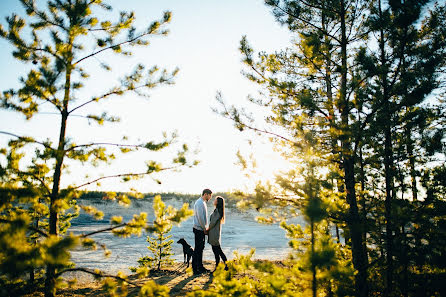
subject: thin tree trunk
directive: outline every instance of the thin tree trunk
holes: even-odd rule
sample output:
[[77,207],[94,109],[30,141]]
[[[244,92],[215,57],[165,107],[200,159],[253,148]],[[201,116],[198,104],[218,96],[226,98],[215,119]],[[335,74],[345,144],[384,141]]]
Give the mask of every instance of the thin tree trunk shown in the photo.
[[334,297],[334,294],[332,288],[332,280],[329,280],[327,286],[327,297]]
[[[387,274],[386,278],[387,282],[387,291],[385,295],[389,296],[393,289],[393,245],[392,222],[392,206],[393,186],[393,182],[392,165],[393,167],[391,131],[390,126],[385,127],[385,156],[384,160],[385,166],[385,176],[386,192],[385,207],[386,229],[386,236],[387,258]],[[390,120],[390,116],[386,116],[386,123]],[[388,111],[386,108],[386,113]]]
[[[399,178],[399,186],[401,194],[401,200],[404,200],[404,194],[406,190],[406,186],[404,180],[404,174],[402,169],[399,163],[397,163],[398,174]],[[394,186],[394,190],[396,193],[397,188],[398,187]],[[395,198],[395,195],[394,196]]]
[[[327,102],[329,118],[330,127],[335,127],[336,123],[335,121],[334,104],[332,85],[331,69],[332,67],[331,54],[329,50],[325,54],[326,58],[325,60],[326,64],[325,69],[325,78],[326,90]],[[337,135],[331,135],[331,148],[333,156],[337,156],[339,151],[337,143]],[[321,18],[322,22],[322,28],[327,31],[326,17],[323,9]],[[340,243],[340,236],[338,224],[335,223],[336,234],[337,242]],[[326,34],[324,40],[326,48],[328,49],[330,48],[330,40]],[[332,183],[334,186],[334,179],[332,179]]]
[[33,284],[35,280],[35,275],[34,268],[31,268],[30,273],[30,283]]
[[159,243],[159,252],[158,267],[158,271],[161,270],[161,261],[162,245],[162,240],[160,236]]
[[[384,135],[384,156],[385,178],[385,186],[386,190],[385,207],[386,235],[386,262],[387,266],[386,273],[386,283],[385,296],[390,296],[393,291],[393,257],[392,210],[392,197],[394,193],[393,184],[393,168],[392,145],[391,120],[388,89],[387,74],[387,68],[386,70],[387,61],[385,49],[384,32],[382,26],[380,29],[380,41],[379,39],[380,47],[381,77],[382,91],[383,109]],[[379,15],[381,19],[383,18],[381,0],[378,3]]]
[[339,243],[341,242],[340,239],[340,235],[339,228],[337,224],[335,224],[336,236],[338,244]]
[[409,265],[408,260],[409,258],[407,252],[409,250],[408,247],[406,234],[404,224],[401,226],[402,238],[402,243],[403,271],[403,282],[401,290],[404,297],[408,297],[409,285],[409,271],[408,267]]
[[[312,259],[311,263],[312,277],[312,296],[315,297],[317,296],[317,286],[316,271],[316,267]],[[315,247],[314,228],[314,223],[311,219],[310,225],[311,229],[311,253],[313,257],[315,252]]]
[[406,128],[406,132],[405,130],[407,140],[406,141],[406,146],[407,152],[409,159],[409,163],[411,180],[411,184],[412,200],[417,202],[418,198],[417,184],[416,177],[416,171],[415,164],[416,160],[415,160],[413,144],[411,137],[411,133],[410,128]]
[[347,204],[349,204],[349,210],[347,222],[349,226],[352,246],[352,257],[354,267],[358,272],[355,276],[355,284],[356,296],[360,297],[364,297],[368,295],[367,277],[367,264],[364,252],[363,231],[363,225],[358,210],[355,188],[355,177],[354,173],[355,161],[355,157],[351,145],[351,137],[349,134],[349,116],[350,112],[347,94],[347,51],[346,22],[345,18],[346,14],[345,5],[344,1],[340,1],[341,3],[340,11],[341,25],[341,81],[340,96],[342,133],[341,132],[342,154]]
[[[367,230],[368,232],[367,223],[367,212],[366,199],[364,194],[365,192],[365,180],[364,161],[363,156],[362,143],[359,143],[359,154],[360,174],[360,178],[361,192],[360,196],[361,212],[363,223],[363,235],[364,249],[364,253],[366,258],[367,264],[368,266],[368,261],[367,240]],[[360,121],[361,120],[360,115],[359,114],[358,120]]]
[[[61,113],[61,122],[58,146],[56,154],[56,160],[55,169],[53,177],[53,186],[50,198],[49,235],[58,237],[59,225],[59,213],[57,208],[56,210],[57,200],[60,199],[59,194],[62,169],[65,155],[65,141],[68,115],[68,104],[70,99],[71,79],[72,66],[71,68],[72,57],[67,60],[65,83],[65,87],[63,105],[63,109]],[[54,265],[50,264],[47,266],[45,284],[45,297],[54,297],[56,293],[56,269]],[[70,40],[69,44],[72,45],[73,41]]]
[[[49,234],[52,236],[58,236],[58,219],[59,221],[58,211],[56,208],[56,203],[59,198],[59,191],[61,172],[63,162],[64,154],[65,137],[67,117],[67,112],[62,115],[59,143],[56,160],[56,164],[54,176],[53,187],[52,192],[50,198],[50,206],[49,229]],[[45,297],[54,297],[56,293],[56,269],[54,265],[50,264],[47,267],[45,283]]]
[[[31,268],[30,275],[30,280],[31,284],[33,284],[35,280],[35,272],[34,268]],[[39,221],[38,217],[35,221],[34,227],[37,229],[39,228]],[[36,247],[38,242],[38,238],[37,236],[34,240],[34,244]],[[40,203],[40,198],[39,201]]]

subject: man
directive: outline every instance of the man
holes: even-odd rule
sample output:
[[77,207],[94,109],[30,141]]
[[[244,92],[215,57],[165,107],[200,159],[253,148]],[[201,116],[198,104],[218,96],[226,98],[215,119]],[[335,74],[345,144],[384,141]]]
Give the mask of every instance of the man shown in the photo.
[[192,261],[192,265],[194,276],[203,273],[210,271],[204,267],[202,262],[204,246],[205,246],[205,236],[208,225],[207,207],[206,203],[212,198],[212,191],[209,189],[204,189],[200,198],[195,202],[194,207],[194,224],[193,229],[195,240],[195,245],[193,257]]

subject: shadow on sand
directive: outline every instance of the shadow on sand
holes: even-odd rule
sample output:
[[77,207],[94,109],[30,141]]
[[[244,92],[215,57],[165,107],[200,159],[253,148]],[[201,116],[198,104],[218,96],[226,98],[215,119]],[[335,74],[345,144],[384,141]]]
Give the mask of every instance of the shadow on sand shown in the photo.
[[[199,289],[203,289],[207,290],[212,283],[213,278],[212,274],[208,273],[196,276],[192,275],[191,267],[189,269],[182,263],[175,263],[173,266],[161,271],[155,271],[151,273],[149,277],[141,279],[137,279],[137,277],[132,275],[128,279],[142,286],[147,280],[153,280],[159,284],[168,286],[170,289],[170,296],[185,296],[187,292],[190,292]],[[66,296],[96,296],[94,297],[108,296],[108,294],[103,290],[98,282],[94,282],[90,283],[86,283],[76,288],[62,290],[59,294]],[[138,296],[139,288],[129,285],[128,288],[128,296]],[[213,266],[213,262],[209,262],[205,261],[204,263],[205,267],[209,269]]]

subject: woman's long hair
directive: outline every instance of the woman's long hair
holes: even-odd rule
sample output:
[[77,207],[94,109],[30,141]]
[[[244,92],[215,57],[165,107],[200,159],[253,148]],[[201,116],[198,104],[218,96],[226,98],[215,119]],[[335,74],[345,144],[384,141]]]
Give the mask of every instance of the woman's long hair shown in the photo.
[[217,203],[216,209],[218,210],[218,211],[221,217],[221,223],[223,224],[225,220],[225,201],[223,197],[219,196],[216,197]]

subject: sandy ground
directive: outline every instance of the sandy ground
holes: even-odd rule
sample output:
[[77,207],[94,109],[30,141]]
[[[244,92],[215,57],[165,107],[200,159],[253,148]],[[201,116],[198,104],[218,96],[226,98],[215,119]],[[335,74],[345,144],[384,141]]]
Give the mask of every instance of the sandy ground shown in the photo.
[[[170,288],[169,296],[184,296],[189,292],[201,289],[208,290],[212,285],[213,277],[211,273],[202,274],[197,276],[193,275],[191,265],[188,269],[185,264],[176,262],[174,265],[158,272],[152,272],[148,278],[139,279],[135,276],[130,275],[128,280],[142,286],[147,280],[153,280],[159,284],[165,285]],[[95,281],[89,274],[83,273],[78,273],[67,278],[75,277],[78,281],[75,285],[70,288],[57,290],[57,296],[77,297],[86,296],[102,297],[109,296],[102,288],[101,281]],[[128,296],[138,296],[139,288],[130,284],[128,286]],[[215,261],[204,261],[204,266],[209,270],[213,271],[215,267]],[[33,293],[21,296],[32,297],[44,297],[43,293],[38,290]],[[274,261],[258,259],[254,261],[268,261],[280,266],[285,267],[284,261]]]
[[[138,284],[143,284],[150,279],[154,280],[159,284],[167,285],[170,289],[170,296],[183,296],[188,292],[199,289],[207,289],[212,282],[212,274],[208,273],[195,276],[192,274],[191,265],[188,269],[185,264],[179,263],[175,263],[174,266],[160,272],[154,272],[149,278],[139,279],[131,276],[128,278]],[[101,283],[93,280],[89,281],[82,279],[72,288],[58,291],[58,295],[63,296],[77,297],[84,296],[93,296],[97,297],[102,296],[108,296],[105,291],[101,289]],[[140,289],[129,285],[129,292],[128,296],[137,296]],[[205,260],[204,265],[207,269],[212,270],[214,269],[214,262],[206,261]],[[39,296],[38,294],[34,294],[31,296]]]

